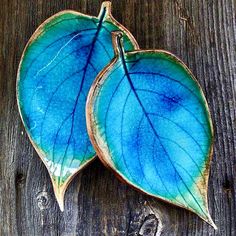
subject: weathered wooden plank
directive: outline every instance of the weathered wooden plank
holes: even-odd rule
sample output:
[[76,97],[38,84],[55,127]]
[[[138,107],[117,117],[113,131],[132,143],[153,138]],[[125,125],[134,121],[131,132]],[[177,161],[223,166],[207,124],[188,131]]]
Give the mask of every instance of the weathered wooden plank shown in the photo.
[[0,68],[1,74],[0,81],[0,132],[0,235],[132,235],[236,235],[236,199],[235,114],[235,88],[236,66],[236,21],[235,12],[236,4],[234,0],[203,1],[175,0],[151,0],[147,1],[137,0],[113,0],[113,15],[133,33],[142,48],[160,48],[171,51],[184,60],[193,71],[203,88],[210,106],[215,129],[215,148],[209,184],[209,205],[212,216],[219,229],[215,231],[195,215],[184,210],[164,203],[142,194],[119,182],[98,160],[93,163],[74,179],[66,194],[66,209],[64,213],[60,212],[55,200],[49,178],[45,168],[38,158],[27,137],[17,112],[15,93],[15,85],[16,73],[21,54],[28,39],[39,24],[48,17],[61,10],[72,9],[91,14],[98,14],[101,1],[83,0],[68,1],[64,0],[53,0],[49,1],[37,0],[32,1],[24,0],[2,0],[0,4],[0,15],[1,19],[0,38],[1,47]]

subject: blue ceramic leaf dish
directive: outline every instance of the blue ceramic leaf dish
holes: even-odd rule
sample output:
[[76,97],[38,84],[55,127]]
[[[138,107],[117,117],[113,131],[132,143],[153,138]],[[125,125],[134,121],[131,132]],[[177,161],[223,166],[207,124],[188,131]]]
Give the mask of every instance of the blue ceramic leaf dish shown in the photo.
[[207,187],[209,172],[209,165],[212,152],[213,130],[208,106],[200,86],[190,71],[178,58],[168,52],[159,50],[138,50],[131,52],[124,52],[120,32],[115,32],[114,37],[114,46],[116,53],[116,58],[101,72],[92,86],[87,100],[87,124],[90,136],[98,155],[105,165],[114,170],[117,175],[131,185],[143,192],[194,212],[210,224],[215,227],[208,210],[207,197]]
[[130,33],[111,16],[111,2],[103,2],[98,18],[73,11],[66,11],[60,12],[47,20],[38,28],[29,41],[25,49],[19,66],[17,84],[17,97],[20,113],[27,132],[36,150],[46,166],[52,179],[55,194],[62,211],[63,209],[63,201],[65,190],[75,174],[95,157],[95,152],[91,144],[87,133],[85,119],[85,105],[88,91],[93,81],[101,69],[110,62],[114,55],[111,36],[111,32],[115,30],[121,30],[125,36],[125,49],[128,51],[138,48],[136,42]]

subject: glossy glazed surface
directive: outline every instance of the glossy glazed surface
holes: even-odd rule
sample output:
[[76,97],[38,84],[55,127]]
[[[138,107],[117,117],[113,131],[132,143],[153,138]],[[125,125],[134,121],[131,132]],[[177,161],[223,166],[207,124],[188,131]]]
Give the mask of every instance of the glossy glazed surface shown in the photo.
[[117,52],[117,58],[97,79],[90,91],[87,107],[87,120],[91,138],[102,161],[115,171],[121,177],[130,184],[144,192],[195,212],[206,221],[214,226],[209,214],[207,204],[207,189],[209,160],[211,155],[213,135],[211,121],[205,98],[199,85],[185,65],[174,56],[167,52],[161,51],[139,51],[128,53],[124,53],[119,36],[115,35],[114,46]]
[[[95,77],[104,66],[109,63],[114,56],[111,37],[111,32],[115,30],[122,30],[125,35],[125,46],[126,50],[132,50],[135,46],[135,42],[129,32],[115,21],[110,12],[110,2],[104,2],[98,17],[93,17],[70,11],[61,12],[50,18],[37,29],[28,44],[23,55],[19,69],[17,88],[17,95],[19,107],[24,124],[31,140],[47,167],[53,180],[55,191],[68,183],[76,172],[87,163],[94,158],[95,152],[89,140],[86,128],[85,119],[85,104],[88,91]],[[62,193],[57,193],[63,195],[64,188]]]

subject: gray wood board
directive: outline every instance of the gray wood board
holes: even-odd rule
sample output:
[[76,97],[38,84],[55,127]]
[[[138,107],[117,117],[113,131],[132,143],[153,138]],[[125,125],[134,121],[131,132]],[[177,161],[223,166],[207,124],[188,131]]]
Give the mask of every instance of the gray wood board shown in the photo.
[[40,23],[53,14],[61,10],[71,9],[97,16],[102,1],[82,0],[43,0],[0,0],[0,42],[1,46],[0,67],[1,74],[0,81],[0,132],[0,235],[67,235],[82,235],[86,236],[103,235],[146,235],[236,235],[236,199],[235,114],[235,87],[234,80],[236,76],[236,25],[235,12],[236,4],[235,0],[221,0],[215,1],[201,0],[142,0],[113,0],[113,15],[132,32],[142,49],[155,48],[168,50],[182,59],[191,69],[202,86],[208,101],[214,123],[215,137],[214,155],[211,170],[209,185],[209,206],[211,214],[218,228],[217,232],[195,215],[183,209],[167,204],[138,192],[121,182],[97,160],[77,175],[70,185],[65,198],[65,212],[61,213],[55,199],[48,173],[30,143],[19,116],[16,103],[15,86],[17,69],[23,49],[29,38]]

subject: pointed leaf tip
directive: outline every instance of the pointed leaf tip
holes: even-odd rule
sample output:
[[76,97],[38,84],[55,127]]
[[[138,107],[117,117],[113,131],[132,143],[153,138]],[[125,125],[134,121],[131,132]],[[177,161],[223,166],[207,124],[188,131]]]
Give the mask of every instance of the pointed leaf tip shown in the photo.
[[215,230],[218,230],[218,228],[212,219],[208,222]]
[[206,217],[202,217],[200,216],[202,219],[210,225],[216,230],[218,229],[216,225],[211,217],[211,216],[208,210],[207,211],[207,216]]
[[53,185],[54,187],[54,191],[55,197],[61,211],[63,212],[64,210],[64,199],[65,193],[67,186],[68,185],[58,186]]
[[64,212],[64,200],[59,200],[57,199],[58,204],[61,211],[62,212]]

